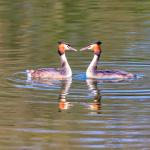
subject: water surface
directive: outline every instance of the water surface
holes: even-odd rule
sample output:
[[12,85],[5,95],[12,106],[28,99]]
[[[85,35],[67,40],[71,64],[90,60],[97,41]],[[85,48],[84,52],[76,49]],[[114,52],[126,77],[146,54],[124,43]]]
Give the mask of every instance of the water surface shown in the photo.
[[[65,150],[84,149],[113,149],[148,150],[150,146],[150,136],[149,132],[150,128],[150,77],[150,63],[149,59],[150,55],[150,2],[146,0],[141,1],[129,0],[123,2],[116,0],[112,1],[108,0],[101,2],[97,0],[84,2],[79,0],[75,1],[29,1],[5,1],[1,0],[0,3],[0,102],[0,149],[6,150],[10,149],[29,150],[42,149],[47,150],[52,148]],[[57,41],[61,39],[67,41],[74,47],[79,49],[90,42],[98,39],[102,41],[102,53],[99,64],[99,68],[106,69],[121,69],[138,75],[138,79],[126,81],[113,81],[91,80],[86,79],[85,72],[93,56],[92,52],[67,52],[68,61],[73,71],[73,75],[72,79],[65,81],[27,81],[25,71],[27,69],[45,67],[58,67],[60,64],[57,52]]]

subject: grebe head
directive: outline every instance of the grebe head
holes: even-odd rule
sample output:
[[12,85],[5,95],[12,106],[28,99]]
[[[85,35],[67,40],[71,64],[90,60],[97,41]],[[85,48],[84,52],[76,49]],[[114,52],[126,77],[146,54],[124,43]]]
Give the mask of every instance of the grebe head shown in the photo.
[[58,52],[60,55],[64,54],[66,50],[69,50],[78,51],[72,47],[67,43],[62,41],[59,41],[58,44]]
[[97,41],[93,43],[92,43],[85,47],[80,49],[80,51],[91,50],[93,50],[94,54],[99,55],[100,55],[101,51],[101,46],[99,46],[103,43],[101,41]]

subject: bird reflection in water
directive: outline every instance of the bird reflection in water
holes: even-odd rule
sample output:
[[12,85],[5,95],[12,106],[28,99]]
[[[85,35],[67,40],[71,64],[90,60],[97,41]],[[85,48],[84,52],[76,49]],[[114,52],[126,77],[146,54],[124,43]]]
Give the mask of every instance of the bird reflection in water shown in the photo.
[[98,113],[100,113],[101,107],[101,96],[100,91],[97,86],[97,82],[99,82],[95,79],[87,79],[86,82],[89,90],[94,97],[94,99],[92,103],[90,103],[87,105],[88,109],[89,109]]
[[71,87],[72,79],[70,78],[66,80],[62,80],[60,92],[59,98],[59,102],[58,106],[59,108],[59,112],[64,111],[62,110],[67,110],[72,106],[71,102],[67,101],[66,96],[68,95],[70,87]]
[[[94,99],[92,103],[85,103],[83,104],[82,102],[83,105],[89,109],[98,113],[100,113],[99,111],[101,108],[101,98],[100,91],[97,86],[97,82],[99,82],[95,79],[87,79],[86,82],[90,92],[92,93],[93,96],[94,94]],[[70,109],[73,105],[71,102],[67,101],[66,96],[68,95],[70,87],[71,87],[72,80],[70,79],[66,80],[64,80],[62,81],[62,85],[60,90],[59,101],[59,112]]]
[[58,105],[59,111],[60,113],[61,111],[69,109],[72,105],[71,102],[67,101],[67,98],[66,98],[69,93],[69,90],[71,86],[72,80],[72,78],[66,78],[68,79],[60,80],[53,80],[41,79],[27,80],[27,84],[28,83],[32,84],[33,87],[38,87],[36,88],[41,87],[39,88],[43,87],[45,90],[45,88],[49,88],[51,89],[55,87],[53,86],[57,87],[60,87],[59,98],[58,97],[59,101]]
[[[56,85],[60,87],[58,107],[58,111],[60,112],[65,111],[73,107],[73,102],[69,102],[67,99],[67,94],[68,96],[69,92],[72,82],[72,78],[69,78],[65,80],[58,80],[60,81],[52,80],[34,80],[30,81],[31,84],[34,85],[42,86],[42,84],[44,88],[47,88],[47,85],[50,88],[56,86]],[[86,81],[88,88],[90,92],[93,96],[94,98],[92,103],[84,102],[83,103],[81,102],[80,104],[87,108],[93,112],[93,111],[99,113],[100,113],[101,105],[101,98],[100,91],[97,86],[97,84],[99,81],[95,79],[87,79]]]

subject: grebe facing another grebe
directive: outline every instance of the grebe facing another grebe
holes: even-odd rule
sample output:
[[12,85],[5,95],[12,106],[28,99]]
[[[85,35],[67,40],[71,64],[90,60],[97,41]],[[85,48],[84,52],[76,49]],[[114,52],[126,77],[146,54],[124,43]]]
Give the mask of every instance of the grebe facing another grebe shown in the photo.
[[82,51],[90,49],[94,51],[94,55],[93,59],[90,64],[88,68],[87,69],[86,74],[87,78],[91,78],[106,79],[126,79],[135,78],[135,75],[134,74],[123,71],[117,70],[97,70],[97,66],[101,53],[102,49],[101,51],[101,46],[99,45],[103,44],[99,41],[98,41],[94,43],[92,43],[89,45],[81,49],[80,51]]
[[77,50],[73,48],[68,44],[64,42],[60,41],[59,43],[58,41],[58,53],[60,56],[61,66],[62,67],[58,69],[54,68],[43,68],[35,70],[27,70],[27,75],[28,79],[42,79],[40,78],[45,79],[45,78],[48,79],[64,79],[68,78],[72,76],[72,72],[67,60],[66,55],[65,57],[65,52],[66,50],[70,50],[77,51]]

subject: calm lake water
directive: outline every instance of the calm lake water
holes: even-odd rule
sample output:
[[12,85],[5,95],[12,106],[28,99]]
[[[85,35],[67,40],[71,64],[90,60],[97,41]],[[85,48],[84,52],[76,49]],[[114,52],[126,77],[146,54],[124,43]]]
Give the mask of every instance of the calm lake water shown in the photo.
[[[45,0],[41,1],[37,0],[25,1],[16,0],[12,1],[0,0],[0,100],[0,150],[48,150],[52,149],[59,150],[69,150],[88,149],[93,150],[97,149],[110,150],[120,149],[127,150],[148,150],[150,147],[150,51],[150,0],[144,0],[140,1],[134,0],[128,0],[124,1],[114,0],[108,0],[102,1],[96,0],[79,1],[81,0],[71,1],[62,0],[52,1]],[[90,42],[98,39],[103,42],[102,47],[103,52],[99,64],[99,68],[106,69],[118,69],[123,70],[137,74],[138,78],[134,80],[126,81],[111,81],[91,80],[85,79],[85,72],[93,56],[92,52],[67,52],[68,61],[73,71],[73,78],[67,81],[55,81],[31,82],[27,81],[25,71],[27,69],[45,67],[59,67],[60,61],[57,51],[57,41],[62,39],[69,43],[74,47],[79,49]]]

